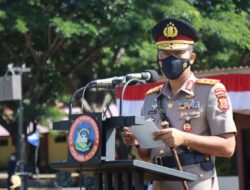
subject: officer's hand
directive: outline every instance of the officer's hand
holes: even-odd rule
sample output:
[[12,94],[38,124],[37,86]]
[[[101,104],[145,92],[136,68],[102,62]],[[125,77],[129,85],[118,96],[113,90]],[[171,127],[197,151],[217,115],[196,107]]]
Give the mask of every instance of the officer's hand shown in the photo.
[[139,144],[137,140],[135,138],[133,134],[129,131],[128,127],[124,127],[123,130],[123,132],[121,134],[123,141],[126,145],[130,145],[130,146],[134,145],[138,145]]
[[167,146],[172,147],[177,147],[183,144],[184,144],[185,140],[185,133],[177,129],[173,128],[168,128],[166,129],[162,129],[153,133],[153,139],[156,140],[162,140]]

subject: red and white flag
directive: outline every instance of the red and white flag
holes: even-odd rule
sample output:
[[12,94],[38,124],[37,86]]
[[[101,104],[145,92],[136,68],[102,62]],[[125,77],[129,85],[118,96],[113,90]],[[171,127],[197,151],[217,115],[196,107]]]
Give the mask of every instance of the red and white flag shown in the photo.
[[[224,74],[226,75],[211,76],[207,78],[217,79],[221,81],[220,82],[224,84],[227,90],[229,96],[231,100],[233,109],[234,112],[246,114],[250,114],[250,74]],[[157,83],[152,83],[140,85],[128,86],[124,94],[122,105],[122,115],[140,115],[142,106],[143,106],[143,101],[146,93],[149,89],[160,85],[164,83],[162,82],[155,82]],[[116,95],[117,101],[116,100],[118,109],[120,105],[120,100],[121,88],[119,88]]]

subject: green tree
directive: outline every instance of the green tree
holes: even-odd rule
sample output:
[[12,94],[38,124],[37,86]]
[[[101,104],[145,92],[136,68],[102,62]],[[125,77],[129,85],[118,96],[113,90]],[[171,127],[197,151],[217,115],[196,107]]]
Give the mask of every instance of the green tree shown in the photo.
[[[137,10],[144,11],[133,3],[124,1],[90,1],[86,2],[80,1],[48,1],[42,2],[35,0],[30,0],[19,2],[9,0],[1,4],[0,16],[1,22],[1,47],[2,45],[1,73],[4,73],[8,63],[13,62],[17,67],[24,63],[31,68],[32,72],[24,80],[24,94],[27,114],[26,121],[33,120],[39,116],[49,116],[51,113],[47,107],[55,105],[55,100],[68,101],[70,95],[77,87],[82,86],[95,78],[105,77],[121,73],[122,69],[117,69],[118,61],[124,49],[139,43],[146,35],[140,36],[149,21],[141,22],[143,17],[137,14]],[[5,126],[8,124],[3,122],[1,123]],[[10,122],[8,126],[15,125]],[[5,127],[11,131],[10,127]]]

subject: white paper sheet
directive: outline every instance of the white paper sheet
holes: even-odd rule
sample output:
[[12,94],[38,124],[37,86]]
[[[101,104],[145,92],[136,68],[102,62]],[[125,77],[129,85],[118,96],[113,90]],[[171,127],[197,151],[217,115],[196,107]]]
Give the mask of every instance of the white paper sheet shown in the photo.
[[151,119],[148,119],[147,121],[146,119],[143,125],[135,125],[129,128],[129,129],[133,134],[139,142],[140,146],[140,147],[145,148],[153,148],[158,147],[164,145],[163,141],[161,140],[156,140],[158,141],[153,140],[153,138],[152,133],[158,130],[157,126],[154,123]]

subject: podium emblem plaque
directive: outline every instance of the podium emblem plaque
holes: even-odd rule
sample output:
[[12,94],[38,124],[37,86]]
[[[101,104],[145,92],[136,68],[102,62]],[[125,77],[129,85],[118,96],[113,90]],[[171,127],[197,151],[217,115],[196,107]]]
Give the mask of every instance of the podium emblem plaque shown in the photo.
[[100,133],[98,125],[96,121],[91,117],[87,115],[81,115],[75,119],[70,128],[70,130],[68,136],[68,143],[69,151],[76,161],[82,162],[86,162],[90,160],[94,157],[98,150],[100,142]]

